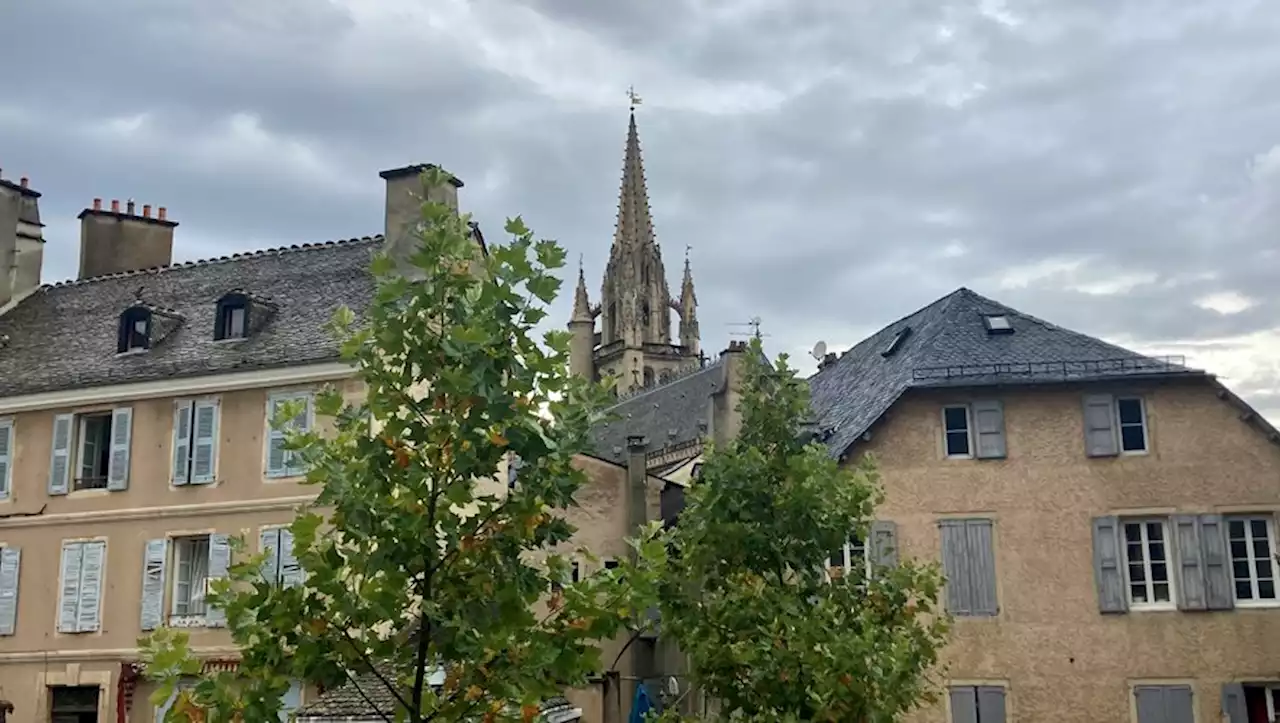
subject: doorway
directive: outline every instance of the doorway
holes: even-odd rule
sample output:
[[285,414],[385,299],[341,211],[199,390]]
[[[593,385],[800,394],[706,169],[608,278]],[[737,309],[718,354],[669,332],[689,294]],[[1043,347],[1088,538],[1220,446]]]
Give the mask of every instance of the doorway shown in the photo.
[[56,686],[49,688],[51,704],[51,723],[99,723],[98,710],[100,690],[98,686]]

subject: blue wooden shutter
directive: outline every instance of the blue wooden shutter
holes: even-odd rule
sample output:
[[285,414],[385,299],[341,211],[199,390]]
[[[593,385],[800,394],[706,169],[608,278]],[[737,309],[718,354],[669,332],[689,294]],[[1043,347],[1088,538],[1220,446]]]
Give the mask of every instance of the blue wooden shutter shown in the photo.
[[952,723],[979,723],[978,713],[977,692],[974,687],[951,687],[949,693]]
[[[208,579],[210,581],[227,577],[230,562],[230,543],[228,534],[211,534],[209,540]],[[226,622],[225,610],[211,605],[207,607],[206,624],[209,627],[224,627]]]
[[63,542],[61,560],[58,623],[58,632],[73,633],[77,631],[80,594],[81,566],[82,543],[74,542]]
[[12,476],[14,443],[13,426],[13,420],[0,420],[0,500],[6,500],[11,497],[12,489]]
[[268,477],[279,477],[287,475],[288,452],[284,449],[285,435],[283,430],[275,427],[273,423],[283,403],[287,401],[286,397],[274,395],[269,398],[268,405],[268,425],[266,459],[266,469]]
[[303,572],[296,556],[294,536],[289,528],[281,528],[279,532],[279,560],[280,581],[283,586],[291,586],[301,584],[304,577]]
[[113,409],[111,429],[111,449],[108,467],[108,490],[123,490],[128,487],[130,462],[132,409],[127,407]]
[[1121,567],[1121,553],[1119,545],[1119,521],[1115,515],[1093,518],[1093,544],[1095,579],[1098,596],[1100,613],[1125,613],[1128,608],[1128,596],[1125,588],[1124,573]]
[[1229,683],[1222,686],[1221,693],[1221,712],[1226,719],[1226,723],[1249,723],[1248,712],[1243,685],[1239,683]]
[[82,632],[98,631],[100,625],[104,570],[106,563],[106,541],[90,541],[82,544],[81,571],[79,594],[77,631]]
[[1202,561],[1205,580],[1206,604],[1207,610],[1231,610],[1234,605],[1234,593],[1229,561],[1227,555],[1226,526],[1221,515],[1207,514],[1200,516],[1200,536],[1203,549]]
[[149,540],[144,547],[143,580],[140,615],[141,630],[147,631],[156,629],[164,624],[164,601],[168,540],[163,538]]
[[69,489],[72,436],[74,415],[70,414],[63,414],[54,416],[54,421],[48,491],[49,495],[64,495],[68,493]]
[[967,561],[965,528],[963,520],[941,520],[940,525],[943,569],[946,579],[946,610],[955,615],[971,615],[973,594],[970,588],[970,578]]
[[202,401],[196,403],[194,409],[194,450],[192,455],[191,476],[192,483],[208,483],[214,481],[216,464],[218,405],[216,401]]
[[979,400],[972,404],[975,428],[976,457],[982,459],[1001,459],[1006,457],[1005,427],[1002,403],[997,400]]
[[1115,420],[1115,403],[1112,395],[1104,394],[1085,395],[1083,413],[1086,454],[1090,457],[1102,457],[1119,455],[1119,445]]
[[190,483],[192,402],[183,400],[176,403],[173,428],[173,484],[178,485],[184,485]]
[[265,580],[272,584],[278,583],[280,579],[280,528],[265,528],[260,530],[260,546],[262,551],[266,553],[266,558],[263,563],[262,574]]
[[16,628],[16,618],[20,576],[21,549],[14,547],[2,547],[0,551],[0,636],[14,635]]
[[1005,689],[998,686],[979,686],[976,690],[978,716],[981,723],[1006,723],[1006,712]]
[[875,520],[871,526],[872,550],[874,564],[883,567],[892,567],[897,565],[898,559],[896,532],[896,523],[888,520]]
[[1175,570],[1177,574],[1176,587],[1178,609],[1196,611],[1206,609],[1206,596],[1203,560],[1203,548],[1201,540],[1199,518],[1195,515],[1175,515],[1173,519],[1173,533],[1177,558]]

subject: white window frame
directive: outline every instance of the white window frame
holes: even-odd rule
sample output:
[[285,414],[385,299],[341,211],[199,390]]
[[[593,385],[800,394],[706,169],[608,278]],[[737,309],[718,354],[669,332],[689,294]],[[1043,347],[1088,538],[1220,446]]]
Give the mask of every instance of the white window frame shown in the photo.
[[[71,472],[69,492],[78,492],[92,490],[108,490],[110,483],[110,458],[112,446],[112,423],[113,413],[112,409],[75,413],[73,424],[74,438],[72,442],[75,450]],[[89,487],[81,485],[85,459],[88,423],[90,418],[105,417],[107,430],[106,441],[108,464],[101,477],[101,485]]]
[[1279,712],[1275,699],[1280,693],[1280,684],[1269,684],[1263,686],[1265,699],[1267,708],[1267,716],[1269,721],[1277,721]]
[[[170,596],[170,612],[167,618],[171,627],[206,627],[206,618],[209,608],[207,597],[209,590],[209,576],[208,563],[211,545],[211,536],[208,532],[174,536],[170,542],[171,554],[170,567],[172,574],[168,592]],[[179,612],[179,599],[178,588],[182,580],[182,549],[192,542],[204,540],[205,566],[205,578],[198,592],[203,609],[200,613]],[[192,580],[188,579],[185,584],[187,585],[187,604],[190,605],[196,591]],[[191,560],[187,563],[189,571]]]
[[[1280,573],[1277,569],[1276,529],[1273,515],[1260,513],[1258,514],[1234,514],[1225,516],[1227,541],[1227,562],[1230,568],[1233,600],[1236,607],[1280,607]],[[1277,595],[1269,599],[1258,598],[1258,578],[1256,574],[1256,557],[1253,550],[1251,528],[1250,523],[1255,520],[1262,520],[1266,526],[1269,559],[1271,563],[1273,586]],[[1253,598],[1241,599],[1236,596],[1235,558],[1231,553],[1231,522],[1246,522],[1246,532],[1249,536],[1248,555],[1250,574],[1249,580]]]
[[[1149,420],[1145,404],[1145,399],[1137,395],[1122,395],[1114,398],[1115,429],[1117,448],[1120,455],[1129,456],[1140,456],[1149,454],[1151,444]],[[1137,426],[1141,427],[1143,434],[1143,448],[1139,450],[1125,450],[1123,428],[1135,426],[1132,422],[1127,424],[1122,421],[1120,409],[1120,403],[1127,401],[1137,401],[1141,420]]]
[[[1177,609],[1177,594],[1174,578],[1174,567],[1176,563],[1170,536],[1171,526],[1168,519],[1157,517],[1132,517],[1119,519],[1124,571],[1125,594],[1131,611],[1161,611]],[[1134,600],[1130,572],[1129,545],[1126,527],[1131,524],[1141,524],[1141,532],[1144,578],[1149,602],[1139,602]],[[1154,586],[1148,529],[1148,524],[1159,524],[1162,530],[1161,543],[1164,547],[1164,563],[1166,570],[1166,581],[1168,589],[1168,601],[1150,602],[1154,595]]]
[[829,580],[831,567],[839,567],[843,571],[850,570],[860,554],[864,573],[864,581],[872,579],[874,568],[872,557],[866,540],[855,542],[852,535],[841,547],[840,552],[843,561],[838,565],[831,565],[830,556],[828,557],[826,568]]
[[[973,415],[970,404],[945,404],[941,411],[943,438],[943,454],[946,459],[974,459],[975,455]],[[954,409],[964,409],[965,417],[968,454],[951,454],[949,447],[949,436],[951,432],[947,425],[947,411]]]

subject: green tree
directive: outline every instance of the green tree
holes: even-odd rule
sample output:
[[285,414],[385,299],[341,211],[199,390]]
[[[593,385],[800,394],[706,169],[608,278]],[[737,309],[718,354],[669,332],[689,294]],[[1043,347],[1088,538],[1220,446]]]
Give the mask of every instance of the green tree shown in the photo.
[[[210,603],[223,609],[241,660],[238,671],[204,675],[169,713],[170,720],[274,721],[290,677],[336,685],[351,675],[376,683],[395,702],[388,721],[531,720],[540,701],[600,670],[597,642],[619,635],[656,596],[655,581],[629,563],[559,588],[570,563],[551,551],[574,532],[564,515],[585,477],[573,464],[606,398],[606,389],[568,375],[568,333],[549,331],[539,345],[533,333],[561,284],[551,273],[564,265],[565,253],[553,240],[537,240],[517,217],[505,225],[512,241],[479,254],[467,220],[442,204],[424,203],[417,251],[395,262],[386,254],[375,258],[376,297],[358,324],[351,310],[340,310],[332,324],[363,385],[363,397],[353,401],[331,388],[316,396],[315,409],[329,431],[289,432],[287,447],[303,457],[319,496],[292,524],[296,555],[305,573],[302,584],[278,586],[261,575],[262,557],[246,555],[241,541],[227,580],[216,583]],[[166,701],[180,679],[201,670],[184,632],[162,629],[142,640],[148,675],[161,683],[151,702]],[[666,550],[653,534],[636,542],[640,560],[661,558]],[[510,492],[499,472],[512,456],[520,460],[518,483]],[[445,182],[442,171],[427,171],[423,189]],[[286,408],[273,423],[281,428],[299,410]],[[442,686],[429,683],[442,663],[448,671]]]
[[845,570],[827,568],[828,557],[852,537],[868,540],[874,508],[883,499],[874,462],[867,457],[856,467],[843,467],[804,431],[809,412],[807,387],[781,357],[775,365],[764,356],[758,340],[749,345],[744,366],[739,437],[708,455],[671,537],[672,553],[662,584],[662,628],[689,657],[692,683],[719,704],[718,721],[888,723],[935,695],[928,674],[945,639],[949,620],[936,606],[942,579],[936,567],[903,560],[895,565],[877,565],[869,577],[861,564]]

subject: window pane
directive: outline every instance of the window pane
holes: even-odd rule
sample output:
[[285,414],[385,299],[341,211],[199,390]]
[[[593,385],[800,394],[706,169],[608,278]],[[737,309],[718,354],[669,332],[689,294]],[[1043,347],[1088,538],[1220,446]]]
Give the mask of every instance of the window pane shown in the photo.
[[1238,580],[1248,580],[1250,576],[1250,568],[1247,558],[1237,558],[1233,560],[1233,577]]
[[1130,564],[1129,568],[1130,572],[1130,580],[1134,583],[1141,583],[1145,584],[1145,570],[1144,565],[1140,562],[1135,562]]
[[1163,563],[1153,563],[1151,567],[1153,581],[1160,582],[1168,582],[1167,571],[1167,566]]
[[1267,579],[1265,580],[1260,580],[1258,584],[1259,595],[1259,599],[1276,600],[1276,592],[1275,583],[1273,580]]
[[1267,524],[1265,519],[1252,519],[1250,522],[1251,533],[1256,538],[1267,539]]
[[1130,543],[1140,543],[1141,539],[1141,525],[1137,523],[1128,523],[1124,525],[1126,541]]
[[1241,539],[1245,537],[1245,520],[1235,519],[1228,522],[1229,537],[1234,540],[1237,539]]
[[1120,430],[1122,446],[1123,451],[1145,451],[1145,433],[1142,425],[1122,425]]
[[967,410],[963,407],[949,407],[944,410],[946,429],[948,432],[960,430],[967,431]]
[[1142,424],[1142,411],[1140,399],[1121,399],[1117,401],[1119,420],[1121,424]]
[[1233,558],[1237,558],[1244,559],[1248,557],[1248,542],[1242,539],[1240,540],[1233,540],[1230,544],[1230,553]]
[[1253,598],[1252,587],[1247,577],[1243,579],[1237,577],[1234,586],[1237,600],[1249,600]]
[[958,432],[948,432],[946,436],[946,444],[947,448],[946,453],[950,456],[968,455],[970,453],[968,435],[966,431],[960,431]]
[[1156,522],[1147,523],[1147,532],[1149,540],[1153,542],[1161,541],[1163,538],[1163,527],[1162,523]]
[[1155,583],[1153,586],[1153,602],[1170,602],[1169,587],[1168,583]]
[[1256,576],[1260,579],[1268,579],[1272,578],[1272,570],[1271,559],[1268,557],[1261,557],[1255,560],[1255,564]]

